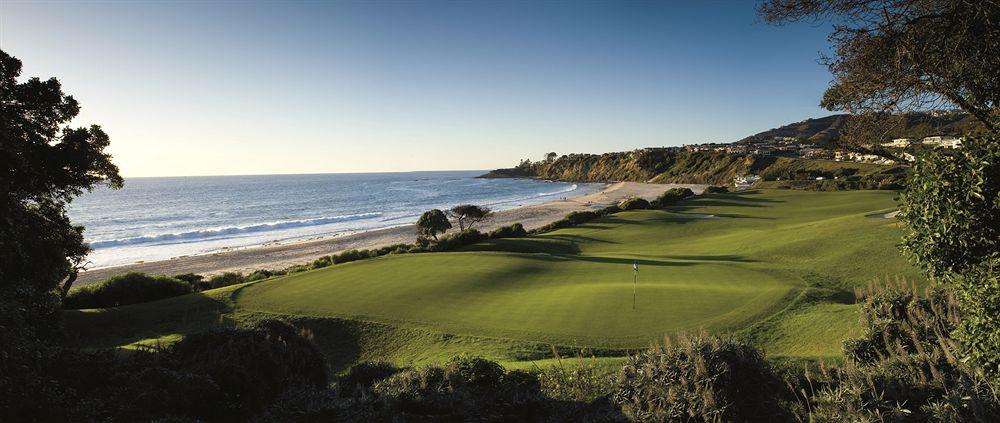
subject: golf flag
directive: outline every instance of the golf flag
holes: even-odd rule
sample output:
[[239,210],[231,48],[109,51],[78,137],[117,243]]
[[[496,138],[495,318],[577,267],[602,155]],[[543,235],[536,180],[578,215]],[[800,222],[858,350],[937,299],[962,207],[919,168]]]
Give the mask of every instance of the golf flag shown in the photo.
[[634,269],[633,278],[633,310],[635,309],[636,305],[636,294],[637,278],[638,266],[637,261],[633,261],[633,271]]

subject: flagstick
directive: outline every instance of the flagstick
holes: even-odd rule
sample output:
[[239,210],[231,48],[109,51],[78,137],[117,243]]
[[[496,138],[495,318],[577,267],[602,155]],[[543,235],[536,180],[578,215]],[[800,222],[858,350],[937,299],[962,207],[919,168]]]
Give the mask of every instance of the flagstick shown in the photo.
[[634,271],[634,275],[633,294],[633,310],[635,310],[636,306],[636,295],[637,275],[637,271]]

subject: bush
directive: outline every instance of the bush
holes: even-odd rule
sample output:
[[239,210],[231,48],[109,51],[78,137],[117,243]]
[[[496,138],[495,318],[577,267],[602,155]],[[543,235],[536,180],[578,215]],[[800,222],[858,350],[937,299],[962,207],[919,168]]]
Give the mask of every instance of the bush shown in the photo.
[[184,281],[162,275],[152,276],[139,272],[131,272],[120,275],[113,276],[106,280],[95,284],[78,288],[69,292],[63,302],[63,307],[69,309],[104,308],[151,301],[187,294],[193,292],[191,285]]
[[606,207],[605,207],[596,211],[596,214],[601,217],[606,216],[620,212],[622,209],[617,205],[611,205]]
[[[703,194],[728,193],[729,191],[728,187],[723,186],[709,186],[704,190]],[[810,177],[809,179],[815,179],[811,177]]]
[[199,283],[204,279],[204,276],[192,273],[182,274],[174,275],[173,278],[187,282],[194,288],[197,288]]
[[474,229],[467,229],[460,232],[454,232],[440,237],[436,240],[431,240],[426,249],[434,252],[445,251],[449,251],[487,239],[485,235]]
[[246,282],[242,274],[237,272],[224,272],[224,273],[212,276],[208,279],[199,283],[200,290],[205,290],[218,288]]
[[1000,416],[1000,402],[984,380],[962,361],[960,345],[949,335],[963,319],[951,292],[942,288],[935,288],[921,295],[914,289],[901,286],[881,287],[861,296],[866,298],[862,310],[864,332],[862,337],[845,342],[846,365],[827,384],[814,395],[809,406],[814,421],[996,421]]
[[390,363],[384,362],[363,362],[350,368],[349,371],[338,379],[337,386],[341,396],[355,396],[361,393],[370,391],[374,384],[387,378],[401,371],[400,369]]
[[488,238],[494,239],[505,238],[513,238],[526,236],[528,234],[521,223],[515,223],[509,226],[506,226],[495,229],[488,234]]
[[409,253],[413,246],[413,245],[402,243],[381,247],[375,250],[372,256],[381,256],[391,254],[404,254]]
[[646,200],[640,197],[634,197],[622,201],[619,205],[620,210],[641,210],[650,208],[650,203]]
[[281,321],[267,320],[260,323],[252,329],[227,329],[187,336],[161,353],[163,359],[172,367],[193,374],[207,376],[217,385],[224,399],[219,401],[218,408],[225,412],[219,415],[205,416],[211,419],[239,420],[244,419],[275,399],[288,388],[299,384],[323,387],[327,382],[326,360],[311,340],[311,334]]
[[353,249],[351,250],[347,250],[335,255],[329,256],[332,263],[337,264],[345,263],[370,258],[375,256],[371,250],[359,250]]
[[962,342],[965,352],[971,359],[971,363],[992,383],[995,390],[1000,391],[1000,330],[1000,274],[980,269],[951,279],[950,283],[956,287],[956,295],[964,315],[963,319],[959,322],[957,336]]
[[693,191],[688,188],[673,188],[666,191],[655,199],[651,204],[652,207],[659,208],[670,206],[694,195]]
[[791,414],[783,408],[780,400],[789,392],[781,379],[776,376],[759,351],[748,344],[729,338],[723,339],[700,335],[693,338],[682,337],[673,345],[652,348],[629,359],[622,369],[614,399],[628,418],[642,421],[791,421]]
[[262,280],[270,278],[276,276],[284,275],[285,271],[278,270],[272,271],[274,270],[260,269],[262,270],[257,270],[247,275],[244,279],[246,282]]
[[544,411],[545,399],[539,390],[538,380],[528,373],[516,371],[508,373],[497,363],[478,358],[457,357],[443,367],[428,367],[423,369],[403,371],[375,384],[374,390],[379,397],[394,414],[401,417],[410,415],[427,421],[442,420],[465,421],[496,420],[501,416],[508,421],[538,420]]

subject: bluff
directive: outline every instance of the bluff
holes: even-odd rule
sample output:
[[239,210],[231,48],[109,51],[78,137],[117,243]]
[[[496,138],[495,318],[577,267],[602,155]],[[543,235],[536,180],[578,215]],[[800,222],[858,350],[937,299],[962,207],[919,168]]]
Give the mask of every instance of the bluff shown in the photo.
[[537,162],[523,161],[513,168],[495,170],[481,176],[485,178],[534,178],[552,180],[596,182],[615,181],[626,181],[664,183],[678,182],[714,184],[729,184],[735,176],[761,171],[773,162],[775,158],[731,155],[722,152],[706,151],[672,151],[665,149],[647,149],[631,151],[600,154],[573,154],[560,157],[554,160]]
[[660,183],[691,183],[729,185],[737,175],[760,175],[769,187],[813,189],[866,189],[883,188],[896,189],[909,172],[908,168],[901,166],[885,166],[863,163],[803,159],[787,157],[736,155],[715,151],[696,151],[661,149],[645,149],[632,151],[600,154],[577,154],[565,155],[555,159],[537,162],[523,161],[516,167],[494,170],[479,177],[484,178],[530,178],[566,181],[601,182],[622,181]]

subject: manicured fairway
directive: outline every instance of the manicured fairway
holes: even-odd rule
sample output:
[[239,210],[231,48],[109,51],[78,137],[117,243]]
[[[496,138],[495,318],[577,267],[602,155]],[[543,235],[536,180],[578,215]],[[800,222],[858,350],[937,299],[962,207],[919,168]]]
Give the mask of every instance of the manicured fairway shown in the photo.
[[515,338],[560,344],[599,346],[640,346],[677,330],[701,327],[718,330],[738,327],[771,308],[795,286],[790,282],[782,282],[764,273],[713,261],[645,259],[641,265],[642,284],[637,291],[637,309],[632,310],[632,264],[618,260],[491,252],[463,252],[459,253],[406,255],[366,261],[247,287],[236,297],[239,307],[287,314],[343,317],[422,325],[452,333]]
[[[898,239],[892,221],[864,218],[866,214],[893,207],[892,192],[837,192],[769,191],[713,196],[692,200],[675,209],[627,212],[578,227],[530,238],[500,240],[468,248],[475,251],[390,256],[313,271],[248,286],[239,292],[235,303],[242,309],[292,315],[335,317],[409,325],[455,334],[509,338],[566,345],[602,347],[640,347],[680,330],[738,330],[777,312],[807,286],[847,290],[880,275],[910,271],[892,244]],[[636,310],[632,309],[632,261],[638,261],[640,268]]]
[[[248,324],[263,318],[285,318],[309,329],[337,373],[362,360],[387,360],[403,365],[440,362],[466,352],[524,367],[547,363],[555,345],[563,356],[578,354],[580,346],[604,356],[621,355],[680,331],[703,330],[746,334],[770,356],[795,359],[840,356],[841,342],[859,331],[853,289],[887,277],[902,277],[919,284],[925,282],[898,252],[899,229],[895,220],[864,217],[895,209],[895,193],[874,191],[828,192],[764,190],[698,197],[671,209],[623,212],[576,227],[525,238],[489,241],[455,252],[385,256],[187,296],[105,310],[67,311],[66,323],[80,347],[101,347],[172,342],[188,334],[221,325]],[[636,310],[632,309],[632,262],[640,266]],[[599,362],[614,362],[615,358],[598,358]]]

